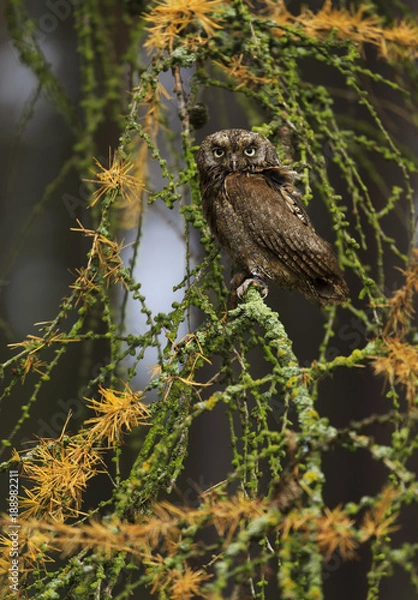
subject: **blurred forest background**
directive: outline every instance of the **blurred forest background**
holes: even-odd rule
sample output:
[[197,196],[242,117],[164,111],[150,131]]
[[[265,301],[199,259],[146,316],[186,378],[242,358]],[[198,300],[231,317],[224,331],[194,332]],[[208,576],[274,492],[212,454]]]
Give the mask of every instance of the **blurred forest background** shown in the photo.
[[[418,11],[414,2],[275,1],[134,1],[7,0],[3,5],[0,53],[0,211],[0,348],[2,368],[1,438],[4,482],[11,467],[21,471],[22,516],[29,524],[22,537],[21,597],[48,598],[230,598],[416,598],[418,590],[418,553],[416,417],[417,352],[412,303],[418,277],[413,251],[418,119]],[[231,265],[212,240],[201,217],[193,155],[197,146],[208,133],[231,127],[255,128],[277,144],[280,158],[301,173],[300,187],[317,231],[336,245],[352,296],[348,306],[323,310],[271,284],[265,304],[252,291],[255,318],[244,311],[228,317],[228,286]],[[177,517],[175,536],[150,521],[158,538],[153,548],[138,552],[121,523],[134,524],[151,517],[171,527]],[[98,529],[96,549],[88,531],[72,542],[65,524],[80,532],[88,514],[104,521],[118,515],[118,552]],[[238,520],[204,531],[210,513],[239,492],[254,502],[268,497],[269,506],[233,507]],[[71,446],[89,448],[96,457],[77,464],[83,475],[47,473],[47,464],[62,468]],[[269,323],[281,333],[286,365],[266,347]],[[291,404],[297,396],[309,399],[319,425],[305,424],[302,404]],[[270,514],[272,524],[250,536],[248,527],[260,515]],[[99,422],[111,414],[98,406],[123,400],[115,421]],[[314,531],[307,529],[306,521],[329,518],[330,530]],[[53,500],[42,487],[43,477],[50,488],[64,486]],[[83,577],[73,561],[76,557],[91,573]],[[303,472],[315,472],[318,480],[303,480]],[[6,580],[0,597],[10,598]],[[6,484],[1,498],[6,511]],[[202,509],[202,523],[193,513]]]

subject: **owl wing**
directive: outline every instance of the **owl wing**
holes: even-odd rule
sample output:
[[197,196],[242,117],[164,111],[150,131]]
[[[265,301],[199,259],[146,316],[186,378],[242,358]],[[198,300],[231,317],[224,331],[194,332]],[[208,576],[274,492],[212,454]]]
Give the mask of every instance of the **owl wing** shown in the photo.
[[285,167],[279,166],[277,167],[264,168],[260,173],[282,196],[291,212],[297,216],[303,222],[307,225],[311,224],[310,220],[300,200],[301,195],[299,191],[294,187],[293,183],[297,175],[296,171],[292,171]]
[[296,200],[290,183],[284,181],[282,185],[261,174],[234,173],[225,178],[225,191],[228,199],[237,215],[242,215],[249,236],[260,248],[268,252],[287,270],[293,273],[295,280],[293,287],[299,287],[305,294],[315,296],[319,302],[322,296],[330,298],[335,297],[334,301],[342,301],[345,297],[347,289],[331,246],[315,232],[305,212]]

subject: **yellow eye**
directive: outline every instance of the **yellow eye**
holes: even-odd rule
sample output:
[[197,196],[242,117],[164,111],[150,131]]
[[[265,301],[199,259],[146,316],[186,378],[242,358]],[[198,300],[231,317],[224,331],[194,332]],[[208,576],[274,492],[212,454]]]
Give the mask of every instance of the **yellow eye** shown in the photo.
[[215,147],[217,148],[214,148],[213,153],[216,158],[220,158],[221,157],[225,154],[225,150],[219,147]]
[[248,147],[246,148],[245,148],[244,152],[247,156],[251,157],[255,155],[256,153],[256,149],[253,147]]

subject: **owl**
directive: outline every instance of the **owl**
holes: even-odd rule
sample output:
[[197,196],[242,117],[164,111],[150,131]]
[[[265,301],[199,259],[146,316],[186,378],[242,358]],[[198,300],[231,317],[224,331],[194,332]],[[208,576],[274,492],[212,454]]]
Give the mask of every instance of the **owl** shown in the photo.
[[293,183],[298,174],[289,168],[281,165],[273,144],[262,135],[242,129],[227,129],[205,137],[196,156],[204,214],[212,232],[240,270],[231,283],[241,298],[250,283],[261,284],[264,295],[268,294],[268,281],[275,280],[283,287],[300,291],[306,298],[321,306],[346,301],[348,288],[344,280],[335,254],[331,245],[316,233],[300,200],[300,195]]

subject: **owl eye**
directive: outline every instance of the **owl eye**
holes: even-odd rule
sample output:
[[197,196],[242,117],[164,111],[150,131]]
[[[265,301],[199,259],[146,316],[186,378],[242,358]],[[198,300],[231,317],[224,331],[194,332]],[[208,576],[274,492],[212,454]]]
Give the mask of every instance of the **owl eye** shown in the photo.
[[248,156],[251,157],[255,155],[256,153],[256,149],[253,147],[248,147],[244,149],[244,153]]
[[213,153],[216,158],[220,158],[221,157],[225,154],[225,150],[219,147],[213,149]]

